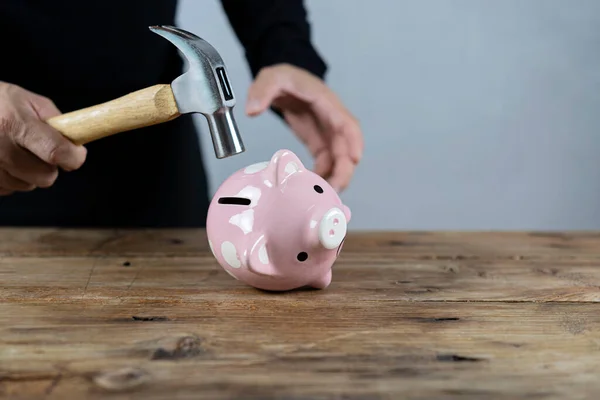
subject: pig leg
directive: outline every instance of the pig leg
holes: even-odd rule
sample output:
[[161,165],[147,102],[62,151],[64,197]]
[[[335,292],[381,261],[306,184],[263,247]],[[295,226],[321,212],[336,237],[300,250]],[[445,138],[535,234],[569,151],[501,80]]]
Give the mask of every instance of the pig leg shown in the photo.
[[332,273],[331,269],[327,271],[328,272],[318,279],[312,282],[311,282],[310,286],[316,289],[323,289],[327,288],[330,284],[332,279]]
[[270,260],[267,247],[267,242],[263,234],[253,243],[248,253],[246,264],[249,271],[257,275],[268,277],[278,277],[280,274]]

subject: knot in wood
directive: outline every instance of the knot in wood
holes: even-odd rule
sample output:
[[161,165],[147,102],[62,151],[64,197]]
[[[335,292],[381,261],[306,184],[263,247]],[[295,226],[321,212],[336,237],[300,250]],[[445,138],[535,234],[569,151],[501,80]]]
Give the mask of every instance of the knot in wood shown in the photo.
[[173,360],[197,356],[203,352],[201,345],[201,339],[196,336],[183,336],[174,341],[167,340],[163,342],[163,346],[159,347],[153,354],[151,358],[153,360]]
[[93,383],[100,388],[109,391],[123,391],[132,389],[141,386],[150,380],[150,377],[148,373],[141,369],[128,367],[117,370],[99,373],[92,378]]

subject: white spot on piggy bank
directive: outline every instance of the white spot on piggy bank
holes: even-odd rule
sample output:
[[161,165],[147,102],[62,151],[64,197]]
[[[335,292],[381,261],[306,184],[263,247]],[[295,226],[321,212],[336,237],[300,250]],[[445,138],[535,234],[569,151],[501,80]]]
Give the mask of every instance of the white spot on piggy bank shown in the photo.
[[255,207],[258,203],[259,200],[261,196],[261,191],[262,190],[257,187],[253,186],[246,186],[236,194],[236,197],[240,198],[244,198],[250,200],[250,207]]
[[226,241],[221,244],[221,251],[223,258],[228,265],[234,268],[241,268],[241,263],[238,257],[237,252],[235,245],[232,242]]
[[253,174],[261,171],[267,168],[267,167],[269,163],[267,162],[259,162],[246,167],[244,170],[244,173],[249,174]]
[[252,232],[254,220],[254,209],[250,209],[242,212],[233,216],[229,219],[229,223],[230,223],[240,228],[244,234],[248,234],[248,233]]
[[286,174],[292,174],[298,171],[299,169],[298,165],[294,162],[290,162],[286,164],[285,169]]
[[269,259],[265,244],[262,244],[259,250],[258,256],[261,263],[267,265],[269,264]]
[[351,217],[350,209],[343,204],[336,191],[322,178],[305,167],[299,158],[290,150],[280,150],[273,155],[270,161],[251,165],[234,173],[219,186],[210,205],[207,218],[207,234],[211,243],[221,243],[221,257],[216,257],[224,269],[235,268],[229,273],[240,281],[257,288],[269,291],[286,291],[308,286],[319,289],[326,289],[332,281],[332,267],[337,258],[347,233],[347,225]]

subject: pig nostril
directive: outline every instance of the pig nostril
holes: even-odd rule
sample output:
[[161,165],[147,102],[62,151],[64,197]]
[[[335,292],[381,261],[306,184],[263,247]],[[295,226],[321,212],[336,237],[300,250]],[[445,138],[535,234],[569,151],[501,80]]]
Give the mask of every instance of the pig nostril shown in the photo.
[[333,207],[322,216],[318,232],[320,244],[327,249],[332,250],[339,246],[347,230],[345,217],[340,209],[336,207]]

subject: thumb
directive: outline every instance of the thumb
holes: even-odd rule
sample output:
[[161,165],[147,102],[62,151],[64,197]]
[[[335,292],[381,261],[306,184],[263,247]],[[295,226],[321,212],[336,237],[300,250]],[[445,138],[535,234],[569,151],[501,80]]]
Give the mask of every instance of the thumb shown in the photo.
[[259,73],[249,89],[246,109],[246,113],[250,116],[255,116],[265,111],[273,102],[276,97],[280,95],[282,91],[281,80],[276,78],[274,74],[269,70],[264,70]]

